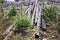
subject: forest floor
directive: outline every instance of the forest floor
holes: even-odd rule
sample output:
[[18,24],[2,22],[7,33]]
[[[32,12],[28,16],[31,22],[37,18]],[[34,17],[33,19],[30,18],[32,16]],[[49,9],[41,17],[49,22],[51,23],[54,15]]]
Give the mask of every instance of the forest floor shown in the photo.
[[[21,33],[14,34],[11,38],[11,40],[60,40],[60,36],[56,30],[52,27],[47,27],[47,31],[44,31],[40,30],[40,38],[38,39],[34,38],[33,34],[35,33],[35,29],[37,28],[29,29],[26,34],[25,32],[22,36]],[[24,34],[25,34],[25,35],[24,36]]]
[[[28,32],[23,34],[19,33],[13,34],[11,38],[8,38],[8,40],[45,40],[43,39],[48,40],[60,40],[60,35],[59,35],[57,30],[54,29],[54,27],[47,27],[47,31],[40,30],[40,38],[38,39],[34,38],[34,35],[32,34],[34,34],[36,30],[35,31],[36,27],[36,25],[33,29],[29,29],[26,31]],[[3,17],[3,19],[0,19],[0,33],[2,29],[3,32],[7,30],[5,29],[7,29],[9,25],[6,24],[11,23],[9,21],[11,20],[6,21]],[[24,8],[26,9],[28,8]],[[1,25],[2,23],[2,27]],[[26,11],[27,10],[25,10],[25,11]],[[5,25],[6,25],[6,26],[5,27]]]

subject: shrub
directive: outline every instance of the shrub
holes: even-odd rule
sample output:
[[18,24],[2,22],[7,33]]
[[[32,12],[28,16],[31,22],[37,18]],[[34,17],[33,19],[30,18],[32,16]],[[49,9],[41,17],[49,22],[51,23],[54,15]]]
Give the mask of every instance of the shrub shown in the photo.
[[16,16],[17,12],[17,11],[13,5],[8,14],[9,17],[14,16]]
[[15,30],[23,30],[28,29],[31,25],[31,20],[25,15],[19,17],[18,16],[16,17],[15,24]]
[[[4,10],[3,10],[3,7],[4,7],[3,4],[5,0],[0,0],[0,12],[2,13],[0,14],[2,16],[4,15]],[[1,14],[2,14],[2,15]]]
[[42,16],[46,21],[47,22],[56,22],[56,16],[58,12],[58,8],[56,6],[52,5],[49,6],[45,7],[42,9],[43,16],[42,14]]
[[56,27],[56,28],[59,34],[60,32],[60,23],[58,23]]
[[6,0],[0,0],[0,3],[2,3]]
[[58,31],[59,33],[60,29],[60,11],[56,6],[52,5],[42,8],[42,13],[43,13],[42,17],[44,18],[47,23],[51,23],[52,26],[53,24]]

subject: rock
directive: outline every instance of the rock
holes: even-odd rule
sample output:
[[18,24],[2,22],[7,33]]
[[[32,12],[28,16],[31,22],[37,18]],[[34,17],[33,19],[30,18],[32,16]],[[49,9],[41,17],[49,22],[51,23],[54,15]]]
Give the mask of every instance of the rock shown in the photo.
[[52,36],[53,39],[55,36]]
[[44,32],[45,35],[48,35],[46,34],[48,33]]
[[28,40],[30,40],[29,38]]
[[42,40],[47,40],[47,38],[43,38]]

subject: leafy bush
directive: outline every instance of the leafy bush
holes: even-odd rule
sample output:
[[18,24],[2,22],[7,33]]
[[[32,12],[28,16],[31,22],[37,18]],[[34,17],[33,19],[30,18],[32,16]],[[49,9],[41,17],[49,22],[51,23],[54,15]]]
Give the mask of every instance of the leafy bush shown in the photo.
[[57,20],[58,18],[57,22],[56,27],[55,27],[60,35],[60,13],[58,13],[58,17]]
[[5,0],[0,0],[0,13],[1,11],[0,17],[0,19],[2,15],[3,16],[4,15],[3,4]]
[[42,10],[43,15],[42,16],[46,21],[47,22],[56,22],[56,16],[58,12],[58,8],[56,6],[50,5],[51,6],[44,7]]
[[60,23],[58,23],[56,27],[56,28],[59,34],[60,32]]
[[42,8],[42,13],[43,13],[42,17],[44,18],[46,22],[52,24],[49,26],[54,25],[57,30],[58,30],[59,33],[60,29],[60,10],[55,6],[53,5],[52,5]]
[[10,16],[16,16],[17,12],[17,11],[13,5],[9,12],[8,16],[12,17]]
[[58,22],[60,22],[60,13],[58,13]]
[[20,17],[18,16],[16,17],[15,24],[15,30],[20,30],[29,29],[27,28],[31,27],[31,20],[25,15],[21,16]]
[[0,19],[4,14],[3,5],[2,7],[0,4]]
[[6,0],[0,0],[0,3],[2,3]]

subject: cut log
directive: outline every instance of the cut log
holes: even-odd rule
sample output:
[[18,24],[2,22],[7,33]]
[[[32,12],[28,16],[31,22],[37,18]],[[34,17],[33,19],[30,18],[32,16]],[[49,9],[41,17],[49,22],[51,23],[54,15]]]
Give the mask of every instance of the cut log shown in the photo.
[[14,26],[14,24],[12,25],[8,26],[10,27],[1,35],[6,35],[7,34],[11,31]]
[[13,32],[14,31],[10,31],[10,32],[5,38],[5,39],[2,40],[7,40],[8,38],[12,36]]
[[44,19],[42,17],[42,28],[45,32],[46,30],[46,24]]
[[13,30],[14,25],[15,24],[11,25],[10,25],[8,29],[3,33],[3,36],[6,37],[2,40],[7,40],[9,36],[10,37],[11,37],[13,33],[12,28]]
[[38,35],[39,36],[40,27],[41,21],[41,11],[39,11],[39,6],[38,2],[36,8],[36,12],[37,16],[36,14],[37,18],[37,28],[36,29],[35,36]]
[[34,23],[35,13],[36,10],[35,7],[33,12],[31,24],[33,27]]
[[27,14],[29,18],[31,18],[31,14],[32,16],[31,11],[33,11],[34,6],[33,5],[29,5],[29,7],[26,11]]

